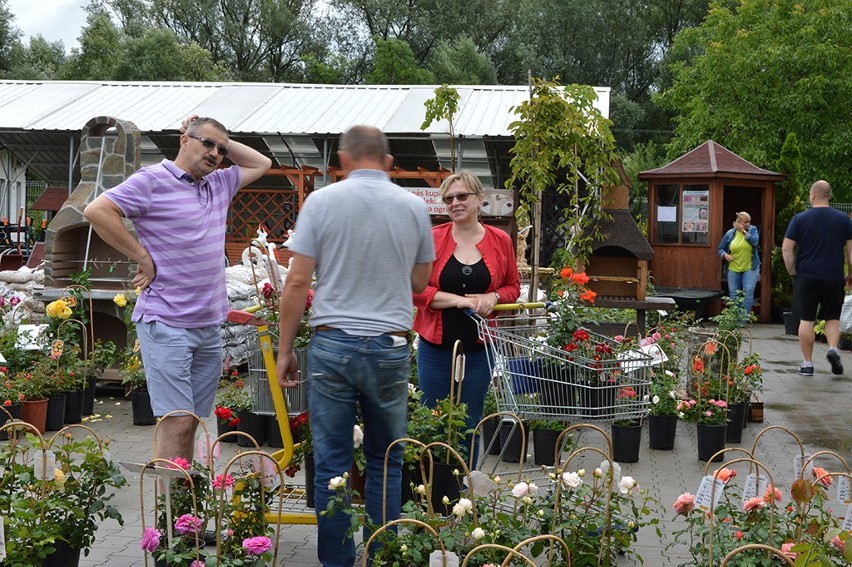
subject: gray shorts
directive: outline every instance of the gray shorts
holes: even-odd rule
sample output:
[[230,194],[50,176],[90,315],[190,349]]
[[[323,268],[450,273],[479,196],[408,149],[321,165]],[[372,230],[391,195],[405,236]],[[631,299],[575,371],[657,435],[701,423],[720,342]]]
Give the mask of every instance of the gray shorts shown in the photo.
[[223,349],[220,326],[187,329],[170,326],[160,321],[139,321],[136,326],[152,408],[155,416],[161,416],[176,410],[190,411],[201,417],[209,417],[218,384],[223,372]]

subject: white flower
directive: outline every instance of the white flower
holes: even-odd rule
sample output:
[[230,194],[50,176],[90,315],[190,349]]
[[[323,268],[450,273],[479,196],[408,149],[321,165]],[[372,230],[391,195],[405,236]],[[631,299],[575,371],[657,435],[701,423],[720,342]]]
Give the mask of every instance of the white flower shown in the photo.
[[659,404],[660,400],[659,396],[658,395],[654,395],[652,399],[653,404]]
[[600,468],[596,468],[593,472],[593,476],[596,478],[601,478],[603,475],[603,470]]
[[416,487],[416,492],[421,495],[425,495],[426,493],[426,489],[425,485],[421,484]]
[[619,490],[623,495],[628,493],[638,486],[638,484],[633,477],[629,476],[623,476],[619,482]]
[[528,505],[532,504],[533,500],[530,496],[526,496],[522,498],[522,501],[523,503]]
[[572,473],[563,473],[562,478],[563,483],[567,486],[573,489],[579,487],[583,482],[579,475],[576,473],[570,472]]
[[677,399],[677,395],[676,391],[672,390],[673,391],[669,391],[669,397],[673,399]]
[[447,505],[451,502],[450,501],[447,495],[444,495],[442,499],[442,503],[445,505]]
[[485,535],[485,531],[480,527],[476,527],[471,533],[471,535],[474,540],[478,540],[482,539]]
[[647,401],[649,400],[649,396],[650,395],[646,394],[643,397],[643,401]]
[[536,484],[531,482],[528,486],[529,488],[529,495],[534,496],[538,495],[539,489],[539,488]]
[[364,435],[362,430],[360,426],[356,424],[353,429],[353,445],[355,449],[359,448],[362,444]]
[[408,551],[407,545],[404,544],[400,546],[400,552],[404,554]]
[[675,378],[676,376],[677,375],[673,372],[669,370],[665,370],[664,373],[668,376],[672,378]]
[[466,498],[461,498],[458,502],[458,504],[462,506],[466,511],[467,512],[471,512],[473,508],[473,504],[471,500]]
[[345,486],[346,482],[345,478],[341,476],[336,476],[331,479],[328,486],[329,490],[336,491],[336,490]]
[[452,513],[459,518],[461,518],[466,514],[466,510],[463,505],[459,502],[454,505],[452,509]]
[[684,412],[680,412],[677,414],[680,419],[683,419],[685,415]]
[[529,485],[523,481],[516,484],[512,489],[512,495],[519,499],[525,496],[529,493]]
[[577,475],[581,478],[583,478],[584,477],[586,473],[585,469],[582,469],[582,468],[577,471]]

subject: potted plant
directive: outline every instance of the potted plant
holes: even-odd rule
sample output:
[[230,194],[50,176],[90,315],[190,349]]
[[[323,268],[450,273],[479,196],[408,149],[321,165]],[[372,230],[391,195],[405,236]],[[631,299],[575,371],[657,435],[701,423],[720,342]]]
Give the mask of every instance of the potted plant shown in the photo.
[[649,400],[650,404],[648,420],[649,430],[649,444],[651,449],[660,450],[673,450],[678,418],[677,410],[679,383],[676,375],[670,370],[655,369],[652,374],[650,386]]
[[105,342],[100,339],[96,339],[95,343],[90,350],[84,367],[85,371],[85,383],[82,410],[84,416],[94,414],[94,401],[97,381],[106,369],[111,367],[118,362],[123,353],[120,353],[117,345],[112,341]]
[[631,386],[621,386],[616,392],[616,401],[618,418],[614,420],[611,427],[613,454],[613,459],[618,462],[638,462],[641,439],[642,424],[641,419],[626,416],[634,414],[633,408],[638,397],[637,391]]
[[123,487],[126,481],[117,464],[108,458],[108,443],[99,439],[90,431],[88,436],[78,440],[70,432],[54,438],[47,446],[55,457],[55,469],[41,473],[41,466],[43,439],[27,432],[25,445],[11,444],[0,447],[0,461],[3,471],[0,477],[0,516],[4,517],[6,528],[7,565],[43,565],[53,567],[77,565],[81,550],[86,556],[94,540],[97,529],[105,519],[113,519],[122,524],[121,514],[111,503],[115,489]]
[[[685,421],[696,423],[697,427],[698,459],[704,461],[708,461],[717,453],[725,448],[725,434],[728,418],[726,401],[719,399],[704,397],[693,399],[679,400],[677,406],[678,416]],[[724,455],[720,452],[712,461],[721,461]]]
[[303,467],[305,472],[305,489],[306,507],[314,508],[314,472],[313,447],[310,425],[309,412],[305,411],[291,418],[289,422],[295,445],[293,455],[289,465],[284,472],[287,476],[292,477]]
[[[250,393],[243,379],[238,378],[221,380],[214,412],[217,417],[217,432],[220,436],[230,431],[243,431],[251,435],[259,444],[263,443],[265,428],[262,420],[254,418],[255,414],[251,413],[254,405]],[[223,440],[231,442],[237,441],[240,446],[253,446],[251,442],[241,436],[228,436]],[[244,417],[248,423],[242,424]]]
[[533,439],[534,461],[535,465],[540,465],[553,466],[557,464],[557,449],[556,445],[559,435],[567,426],[566,422],[555,420],[532,420],[529,425],[532,432]]
[[131,398],[133,425],[142,426],[154,425],[156,421],[151,405],[149,393],[147,389],[147,383],[140,353],[131,348],[125,351],[121,366],[122,384],[125,388],[125,396]]
[[14,387],[22,395],[21,402],[21,419],[33,425],[40,433],[44,433],[46,425],[48,402],[48,395],[51,390],[48,374],[40,370],[44,363],[33,367],[31,371],[18,371],[13,379]]

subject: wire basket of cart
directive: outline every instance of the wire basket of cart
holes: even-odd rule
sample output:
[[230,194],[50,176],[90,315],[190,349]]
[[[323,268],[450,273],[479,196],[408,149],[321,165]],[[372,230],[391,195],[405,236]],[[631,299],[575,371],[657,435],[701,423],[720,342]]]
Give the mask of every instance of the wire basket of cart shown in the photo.
[[[554,316],[540,309],[510,317],[499,315],[491,320],[474,315],[480,337],[487,346],[486,352],[494,376],[499,409],[513,412],[523,419],[555,419],[578,418],[584,420],[614,421],[640,418],[646,415],[649,405],[650,369],[654,361],[654,356],[615,340],[580,328],[575,335],[574,348],[554,348],[546,343]],[[498,310],[525,309],[543,304],[497,305]]]

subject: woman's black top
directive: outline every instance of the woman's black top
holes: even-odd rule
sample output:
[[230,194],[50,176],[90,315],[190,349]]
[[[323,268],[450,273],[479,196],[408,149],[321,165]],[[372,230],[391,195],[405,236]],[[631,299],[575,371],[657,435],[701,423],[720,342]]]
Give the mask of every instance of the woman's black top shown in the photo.
[[[482,258],[473,265],[462,264],[453,254],[444,267],[439,277],[439,290],[459,295],[485,293],[491,284],[491,276]],[[451,350],[457,340],[461,340],[465,352],[475,352],[484,350],[484,345],[478,341],[478,335],[476,325],[471,317],[458,308],[450,308],[442,310],[442,322],[443,328],[441,345],[434,345],[439,348]]]

